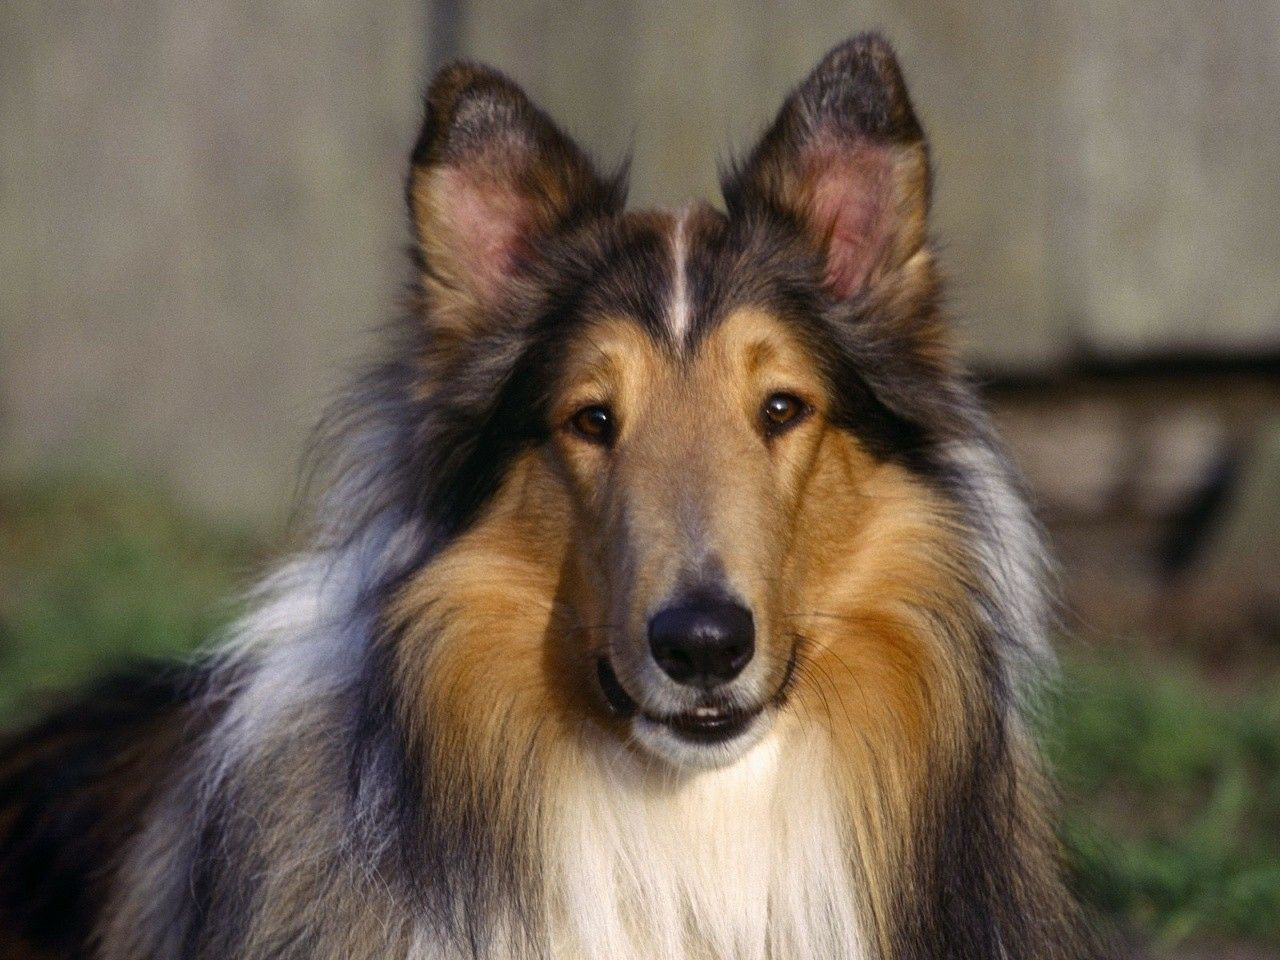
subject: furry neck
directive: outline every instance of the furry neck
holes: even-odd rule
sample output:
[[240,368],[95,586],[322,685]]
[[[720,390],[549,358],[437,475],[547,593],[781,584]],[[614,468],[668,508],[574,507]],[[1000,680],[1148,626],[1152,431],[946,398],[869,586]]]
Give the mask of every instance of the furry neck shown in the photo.
[[544,828],[545,902],[549,904],[550,955],[588,960],[668,960],[673,957],[718,960],[785,960],[817,957],[850,960],[867,956],[846,810],[833,784],[826,744],[796,732],[775,731],[740,760],[722,769],[681,773],[654,764],[603,738],[586,744],[580,772],[552,790]]

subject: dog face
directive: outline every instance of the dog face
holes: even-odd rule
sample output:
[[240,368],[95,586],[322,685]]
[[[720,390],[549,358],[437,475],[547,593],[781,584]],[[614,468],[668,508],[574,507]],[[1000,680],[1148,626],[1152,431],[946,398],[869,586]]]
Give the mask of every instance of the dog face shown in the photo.
[[[877,38],[859,38],[834,50],[787,100],[756,149],[725,180],[726,213],[698,205],[677,215],[623,212],[621,180],[601,177],[578,148],[500,74],[467,65],[446,69],[433,86],[408,188],[422,270],[420,314],[428,332],[414,363],[443,447],[420,473],[424,488],[436,484],[452,518],[452,546],[419,576],[401,615],[406,622],[441,604],[441,582],[463,594],[501,569],[540,569],[492,586],[510,592],[536,581],[526,608],[554,611],[549,620],[525,631],[559,651],[549,657],[530,649],[522,667],[512,645],[494,669],[540,675],[547,688],[588,689],[605,725],[649,753],[682,766],[719,765],[739,757],[782,716],[798,672],[836,656],[860,618],[873,626],[842,654],[867,659],[866,638],[882,631],[899,580],[930,590],[935,573],[907,567],[946,538],[936,454],[950,430],[952,362],[936,318],[937,278],[925,235],[929,188],[928,153],[891,51]],[[915,654],[891,639],[853,681],[891,680]],[[521,620],[508,595],[487,627]]]
[[616,315],[589,322],[573,342],[553,407],[555,462],[570,491],[582,557],[601,616],[608,625],[596,672],[611,708],[631,720],[636,740],[663,754],[708,760],[737,752],[765,727],[756,718],[783,698],[795,665],[794,637],[784,618],[800,496],[812,472],[828,400],[820,374],[803,346],[781,321],[761,308],[737,307],[695,339],[681,328],[679,283],[663,329],[655,338],[632,319]]

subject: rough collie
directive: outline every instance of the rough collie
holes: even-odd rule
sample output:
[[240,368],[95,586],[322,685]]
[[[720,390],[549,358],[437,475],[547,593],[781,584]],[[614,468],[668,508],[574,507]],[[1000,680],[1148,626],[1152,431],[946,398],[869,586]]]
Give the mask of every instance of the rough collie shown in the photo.
[[1041,540],[948,340],[929,228],[930,156],[890,46],[870,34],[837,46],[791,94],[757,146],[723,175],[724,207],[625,213],[623,175],[607,176],[504,75],[465,62],[445,68],[431,85],[406,187],[415,239],[413,292],[381,358],[340,402],[328,424],[312,545],[269,576],[230,641],[196,665],[112,682],[10,741],[0,754],[0,920],[5,958],[393,960],[848,960],[1084,958],[1098,951],[1064,882],[1027,714],[1048,660]]

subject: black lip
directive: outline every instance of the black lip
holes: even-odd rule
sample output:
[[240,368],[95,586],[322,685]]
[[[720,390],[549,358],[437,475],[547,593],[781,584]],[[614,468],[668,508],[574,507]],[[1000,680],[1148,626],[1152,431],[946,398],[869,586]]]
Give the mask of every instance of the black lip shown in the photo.
[[680,714],[658,720],[674,733],[682,739],[701,744],[712,744],[725,742],[741,734],[759,714],[759,710],[751,712],[733,711],[700,712]]
[[[703,707],[696,710],[667,716],[655,716],[641,711],[639,705],[623,688],[608,658],[602,655],[597,662],[598,680],[608,706],[618,716],[628,719],[639,714],[651,722],[665,726],[681,739],[704,745],[722,743],[741,735],[764,708],[747,711],[713,706]],[[789,659],[785,676],[777,694],[770,701],[770,705],[781,703],[790,688],[796,665],[796,653],[794,649]]]
[[602,656],[598,659],[597,668],[598,679],[602,691],[609,706],[614,713],[624,718],[629,718],[635,715],[639,710],[638,705],[623,688],[612,666],[607,657]]

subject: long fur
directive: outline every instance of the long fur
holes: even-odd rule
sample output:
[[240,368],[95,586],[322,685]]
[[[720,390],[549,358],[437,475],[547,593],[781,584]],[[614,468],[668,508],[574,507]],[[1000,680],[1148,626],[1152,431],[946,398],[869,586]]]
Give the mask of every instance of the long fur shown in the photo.
[[[210,658],[176,684],[127,683],[13,739],[0,753],[0,923],[9,957],[484,960],[891,960],[1095,957],[1100,951],[1064,884],[1051,824],[1052,802],[1028,727],[1037,691],[1052,667],[1047,641],[1046,562],[1037,529],[970,385],[939,345],[939,286],[922,224],[928,196],[927,154],[887,43],[863,36],[839,47],[794,95],[755,153],[726,175],[727,214],[695,207],[678,217],[621,213],[623,177],[603,178],[505,77],[462,64],[434,84],[409,186],[420,277],[380,360],[340,400],[325,427],[312,543],[264,581],[247,616]],[[794,666],[774,723],[733,763],[687,770],[655,757],[602,711],[590,663],[617,638],[580,612],[598,593],[599,554],[584,561],[577,516],[549,457],[548,417],[569,347],[592,336],[586,317],[624,315],[653,357],[694,357],[727,326],[786,331],[836,397],[795,524],[814,555],[800,588],[827,599],[794,613]],[[856,209],[828,214],[846,195],[821,180],[830,155],[859,186]],[[36,767],[60,777],[57,786],[34,786]],[[119,718],[101,706],[123,697],[133,705]],[[66,856],[94,859],[93,871],[66,867]],[[69,913],[61,929],[47,918],[61,903]]]

